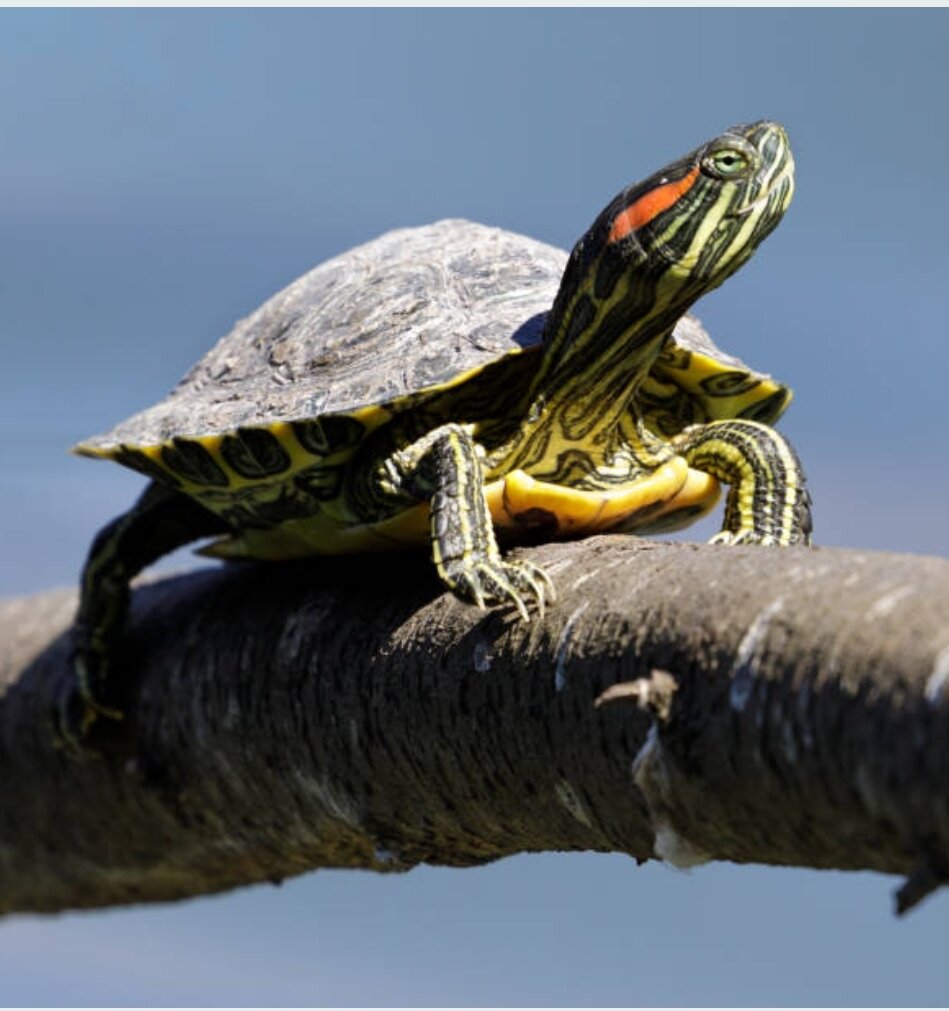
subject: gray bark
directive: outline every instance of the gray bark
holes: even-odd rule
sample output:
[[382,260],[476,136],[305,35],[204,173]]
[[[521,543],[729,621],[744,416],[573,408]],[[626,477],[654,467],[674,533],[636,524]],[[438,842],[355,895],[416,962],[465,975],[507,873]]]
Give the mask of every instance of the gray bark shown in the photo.
[[710,859],[908,874],[897,905],[907,907],[945,880],[949,852],[949,561],[846,550],[734,548],[648,542],[626,537],[599,537],[524,551],[551,572],[560,596],[545,617],[523,624],[512,611],[479,612],[441,593],[428,561],[414,555],[230,566],[140,586],[121,663],[129,688],[130,717],[104,757],[78,761],[53,746],[48,724],[52,700],[68,674],[68,629],[76,598],[65,590],[0,604],[0,911],[44,911],[179,898],[331,866],[403,871],[422,862],[466,866],[529,850],[620,850],[641,861],[657,855],[681,864]]

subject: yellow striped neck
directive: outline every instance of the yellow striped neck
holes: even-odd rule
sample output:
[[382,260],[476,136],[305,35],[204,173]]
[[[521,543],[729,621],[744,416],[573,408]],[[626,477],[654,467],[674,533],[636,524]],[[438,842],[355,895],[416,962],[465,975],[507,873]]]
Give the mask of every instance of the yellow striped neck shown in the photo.
[[674,326],[687,307],[673,297],[668,272],[654,279],[628,273],[618,275],[608,298],[596,298],[596,277],[588,272],[560,317],[561,323],[549,333],[541,366],[527,395],[522,425],[509,445],[493,456],[494,460],[535,473],[563,475],[562,457],[570,452],[586,454],[592,466],[604,473],[617,468],[628,476],[634,471],[653,469],[669,458],[669,451],[640,425],[635,408],[636,394]]
[[703,293],[715,288],[741,266],[778,223],[793,194],[793,162],[782,127],[762,122],[736,127],[650,177],[618,194],[574,247],[547,322],[541,365],[524,398],[521,427],[508,443],[491,453],[488,466],[496,472],[517,467],[532,473],[546,472],[571,481],[574,467],[609,471],[617,454],[632,456],[634,466],[655,467],[668,452],[647,434],[636,416],[636,394],[677,321]]

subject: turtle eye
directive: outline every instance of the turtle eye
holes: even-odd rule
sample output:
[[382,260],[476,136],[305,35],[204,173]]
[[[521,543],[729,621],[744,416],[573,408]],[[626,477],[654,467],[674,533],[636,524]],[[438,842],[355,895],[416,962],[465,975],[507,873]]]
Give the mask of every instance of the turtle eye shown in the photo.
[[745,174],[750,166],[750,160],[747,154],[733,148],[724,148],[708,154],[703,160],[702,166],[707,173],[713,176],[724,180],[737,178]]

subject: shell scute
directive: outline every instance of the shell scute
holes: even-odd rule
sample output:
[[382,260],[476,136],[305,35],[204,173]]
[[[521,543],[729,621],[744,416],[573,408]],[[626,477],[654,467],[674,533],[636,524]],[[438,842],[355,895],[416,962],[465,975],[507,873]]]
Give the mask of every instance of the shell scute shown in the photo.
[[711,396],[735,396],[749,392],[760,385],[761,380],[745,370],[732,370],[708,376],[701,380],[702,389]]
[[278,437],[266,429],[241,429],[234,433],[221,436],[220,452],[225,464],[242,478],[259,479],[283,473],[291,467],[291,457],[283,447]]
[[172,487],[180,488],[182,483],[178,478],[149,455],[134,447],[118,446],[109,456],[117,462],[147,477],[161,482]]
[[176,476],[193,485],[219,487],[228,487],[230,483],[228,476],[215,460],[207,448],[198,441],[184,438],[173,438],[170,443],[162,446],[160,452],[162,465]]
[[784,387],[779,387],[762,399],[753,401],[736,412],[735,417],[770,424],[782,414],[789,404],[792,398],[791,391]]
[[303,421],[294,421],[291,425],[294,436],[299,444],[313,457],[319,458],[340,453],[356,447],[364,436],[367,427],[358,418],[344,415],[328,415],[321,418],[315,418]]

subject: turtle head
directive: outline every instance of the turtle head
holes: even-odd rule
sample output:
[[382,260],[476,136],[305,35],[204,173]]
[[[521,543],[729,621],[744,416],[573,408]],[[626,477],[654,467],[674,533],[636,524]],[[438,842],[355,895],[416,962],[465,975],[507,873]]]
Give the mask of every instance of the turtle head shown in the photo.
[[719,285],[750,257],[758,245],[778,225],[793,195],[793,161],[786,132],[778,123],[762,121],[733,127],[666,168],[622,192],[603,212],[596,226],[605,249],[643,276],[654,280],[658,302],[690,302],[704,292]]
[[677,318],[701,295],[721,284],[745,262],[780,221],[792,198],[794,165],[786,132],[777,122],[761,121],[749,125],[735,126],[641,182],[624,189],[604,209],[574,247],[547,326],[547,346],[559,345],[555,353],[572,355],[579,336],[606,332],[609,342],[628,334],[668,332]]
[[775,122],[762,121],[732,128],[643,181],[621,191],[601,213],[573,248],[545,328],[545,360],[529,394],[538,404],[557,395],[583,400],[580,390],[588,389],[623,406],[651,366],[675,323],[700,296],[721,284],[751,256],[759,244],[778,224],[793,195],[793,161],[785,130]]

